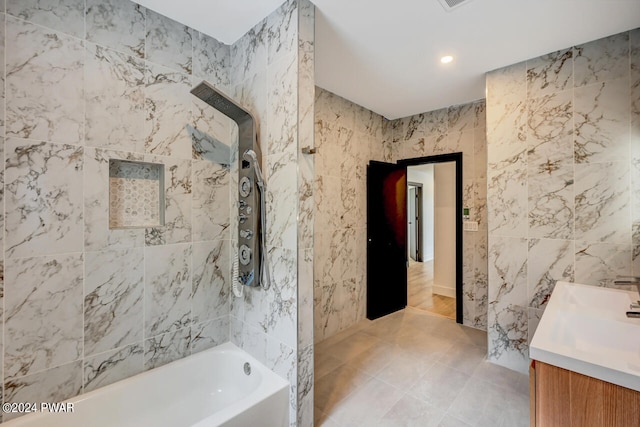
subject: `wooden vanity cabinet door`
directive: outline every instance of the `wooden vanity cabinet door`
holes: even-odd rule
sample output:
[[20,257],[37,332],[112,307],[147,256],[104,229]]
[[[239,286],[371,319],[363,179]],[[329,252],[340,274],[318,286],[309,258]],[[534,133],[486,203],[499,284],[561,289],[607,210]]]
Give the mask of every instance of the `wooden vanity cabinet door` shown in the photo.
[[536,414],[532,416],[532,426],[547,427],[623,427],[640,426],[640,392],[619,386],[540,362],[535,361],[534,378],[535,385],[531,385]]

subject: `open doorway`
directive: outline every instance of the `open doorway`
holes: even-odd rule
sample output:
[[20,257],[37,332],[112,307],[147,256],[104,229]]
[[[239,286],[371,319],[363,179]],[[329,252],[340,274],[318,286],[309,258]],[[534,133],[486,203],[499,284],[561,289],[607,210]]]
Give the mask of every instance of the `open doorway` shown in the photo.
[[456,319],[456,256],[455,252],[456,232],[455,216],[456,187],[455,162],[449,162],[420,164],[407,167],[408,192],[407,203],[409,263],[407,277],[408,306],[453,319]]

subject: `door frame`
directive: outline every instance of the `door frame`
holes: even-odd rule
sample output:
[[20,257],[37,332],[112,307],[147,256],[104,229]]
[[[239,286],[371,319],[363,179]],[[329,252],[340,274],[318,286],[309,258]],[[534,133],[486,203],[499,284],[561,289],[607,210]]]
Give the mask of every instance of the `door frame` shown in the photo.
[[451,162],[455,162],[456,176],[455,190],[456,194],[456,218],[455,216],[456,229],[456,322],[463,325],[463,177],[462,173],[463,169],[463,152],[457,152],[430,156],[398,160],[397,164],[402,165],[406,167],[427,164],[433,164]]
[[[423,220],[423,184],[421,183],[407,181],[407,186],[412,186],[416,188],[416,204],[415,208],[418,219],[416,222],[415,231],[416,229],[416,262],[423,262]],[[407,190],[407,199],[409,194]]]

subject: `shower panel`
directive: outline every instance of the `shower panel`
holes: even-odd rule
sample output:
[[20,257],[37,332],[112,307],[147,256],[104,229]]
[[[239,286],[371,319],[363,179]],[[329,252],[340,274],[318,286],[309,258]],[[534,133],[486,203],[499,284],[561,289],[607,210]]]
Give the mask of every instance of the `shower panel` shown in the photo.
[[247,286],[260,286],[265,289],[269,287],[270,281],[266,250],[264,246],[266,227],[265,193],[266,189],[260,166],[261,153],[257,138],[257,123],[251,114],[207,82],[203,81],[190,92],[237,123],[239,132],[238,151],[238,190],[239,194],[238,215],[238,257],[234,261],[234,292],[238,297],[241,291],[235,287],[238,283]]

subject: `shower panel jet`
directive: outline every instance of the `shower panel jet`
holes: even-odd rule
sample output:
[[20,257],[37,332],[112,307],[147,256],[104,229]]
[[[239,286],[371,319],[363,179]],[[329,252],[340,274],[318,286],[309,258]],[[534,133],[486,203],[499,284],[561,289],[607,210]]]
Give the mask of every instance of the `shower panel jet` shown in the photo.
[[261,287],[268,290],[270,283],[270,277],[265,246],[266,240],[266,211],[265,207],[266,187],[260,167],[261,153],[257,138],[257,123],[251,114],[204,80],[190,92],[237,123],[239,132],[238,151],[239,155],[238,180],[239,203],[238,208],[238,256],[233,259],[233,277],[232,282],[234,294],[242,297],[242,288],[238,285]]

